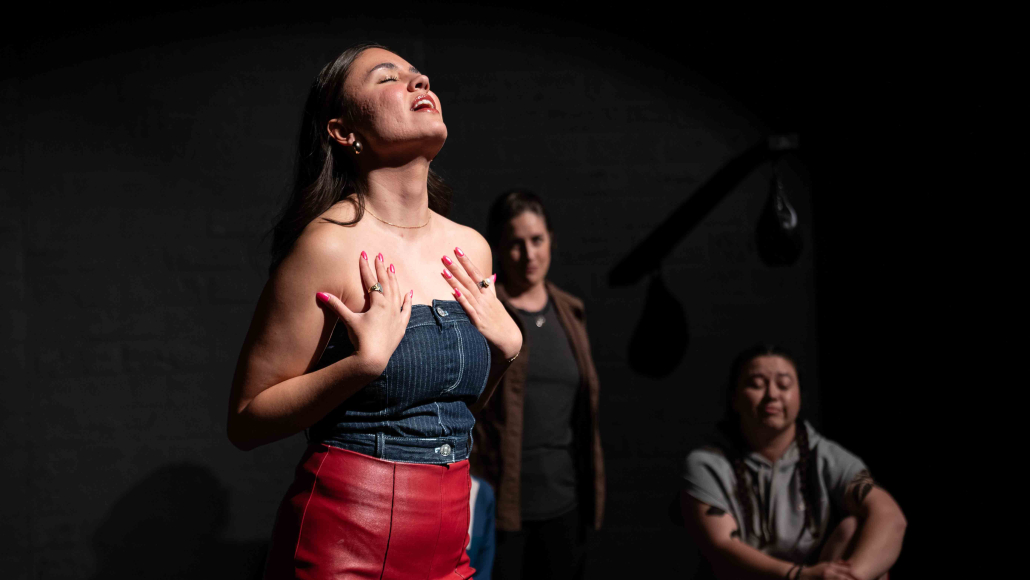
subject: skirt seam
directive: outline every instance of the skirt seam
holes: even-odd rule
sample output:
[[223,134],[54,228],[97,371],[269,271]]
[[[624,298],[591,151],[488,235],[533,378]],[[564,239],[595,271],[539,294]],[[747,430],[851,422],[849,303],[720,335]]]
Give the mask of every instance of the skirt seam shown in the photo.
[[396,466],[393,466],[391,493],[390,524],[388,532],[387,543],[384,553],[382,567],[380,576],[380,580],[383,580],[388,560],[388,556],[392,535],[392,529],[394,517],[394,513],[396,498]]
[[[440,537],[442,533],[443,519],[443,511],[438,509],[437,537],[434,543],[433,552],[433,558],[432,558],[426,575],[425,580],[429,580],[430,575],[433,573],[438,555],[440,543]],[[439,480],[440,488],[437,497],[442,498],[444,497],[444,487],[443,483],[445,475],[440,473]]]
[[[455,573],[464,580],[468,580],[473,577],[467,576],[464,571],[458,572],[463,555],[467,557],[467,546],[471,544],[471,531],[472,505],[468,500],[466,502],[468,517],[465,525],[466,533],[464,544],[459,553],[459,560],[455,566]],[[466,471],[467,490],[466,495],[471,495],[472,481],[471,471]],[[469,568],[471,568],[471,562],[469,562]]]
[[303,513],[302,511],[300,524],[298,530],[298,535],[293,556],[295,561],[303,535],[304,521],[311,501],[315,493],[315,489],[318,483],[318,475],[320,472],[322,466],[329,455],[330,451],[326,450],[316,470],[310,493],[305,503]]
[[[471,504],[468,500],[466,503],[466,514],[465,529],[467,530],[466,535],[463,540],[463,544],[458,553],[458,560],[454,566],[455,573],[465,579],[464,575],[458,572],[458,567],[461,563],[462,557],[466,552],[468,546],[471,542],[471,531],[470,527],[472,514],[471,515],[472,508]],[[471,496],[471,474],[469,471],[466,476],[467,482],[467,495]]]

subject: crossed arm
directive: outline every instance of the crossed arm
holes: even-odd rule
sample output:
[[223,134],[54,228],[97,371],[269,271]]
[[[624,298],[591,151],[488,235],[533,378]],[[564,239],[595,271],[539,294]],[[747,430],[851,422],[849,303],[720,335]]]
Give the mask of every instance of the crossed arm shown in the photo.
[[899,506],[885,490],[876,485],[868,471],[862,470],[852,481],[846,489],[845,500],[847,511],[856,517],[859,525],[854,537],[849,552],[844,554],[852,568],[852,574],[861,579],[868,578],[877,578],[884,574],[899,557],[907,522]]
[[[899,506],[885,490],[876,486],[868,472],[863,470],[854,478],[846,489],[846,508],[858,520],[858,528],[844,549],[844,559],[804,568],[801,578],[838,578],[844,580],[871,580],[880,577],[893,565],[900,553],[906,522]],[[681,496],[681,507],[688,532],[697,543],[719,578],[785,578],[797,568],[794,563],[772,557],[740,541],[740,528],[732,515],[719,508],[700,502],[684,491]]]

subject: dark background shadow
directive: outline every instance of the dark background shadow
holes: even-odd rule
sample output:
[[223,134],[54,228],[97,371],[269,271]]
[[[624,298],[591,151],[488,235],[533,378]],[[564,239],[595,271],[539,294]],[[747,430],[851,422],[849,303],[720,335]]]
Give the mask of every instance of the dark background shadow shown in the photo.
[[[487,206],[502,190],[526,185],[548,200],[560,238],[551,278],[586,300],[593,348],[602,382],[602,427],[609,481],[608,517],[589,563],[597,578],[634,576],[645,557],[650,576],[690,576],[698,563],[682,530],[669,523],[666,511],[685,452],[709,434],[722,409],[722,386],[729,361],[740,348],[760,338],[782,343],[803,355],[806,412],[825,434],[860,455],[905,509],[911,523],[903,555],[891,577],[913,576],[943,539],[923,466],[937,464],[932,402],[920,391],[941,354],[942,323],[931,299],[940,295],[948,237],[940,229],[943,196],[969,185],[985,155],[973,146],[982,126],[976,48],[970,38],[917,39],[899,16],[888,25],[848,15],[813,26],[810,14],[735,14],[584,10],[569,18],[553,10],[433,6],[418,14],[355,14],[351,5],[297,7],[259,3],[132,13],[90,6],[68,11],[37,10],[0,54],[0,319],[4,487],[0,516],[0,567],[12,578],[111,577],[126,545],[160,559],[162,546],[131,533],[201,504],[225,514],[196,528],[202,539],[172,538],[184,555],[170,569],[199,571],[207,561],[246,568],[268,533],[304,443],[299,436],[244,454],[225,439],[225,407],[235,359],[268,268],[265,233],[286,184],[303,97],[314,73],[343,48],[360,40],[379,39],[429,74],[444,107],[451,138],[434,165],[456,189],[453,219],[484,230]],[[754,235],[772,177],[767,163],[742,174],[725,195],[661,258],[660,281],[610,286],[608,272],[718,173],[771,133],[798,132],[801,148],[780,158],[781,175],[804,228],[804,250],[795,265],[771,269],[759,259]],[[631,339],[645,323],[649,290],[682,310],[682,331],[661,358],[660,374],[632,370]],[[185,494],[157,480],[190,481]]]
[[206,466],[186,462],[165,466],[153,472],[129,490],[116,501],[93,535],[92,545],[96,556],[97,570],[93,580],[146,579],[261,579],[268,543],[263,541],[243,542],[228,542],[222,537],[230,514],[228,491]]
[[762,163],[772,158],[772,154],[764,140],[747,149],[729,161],[707,180],[693,191],[683,193],[685,201],[677,208],[625,257],[616,264],[609,274],[609,283],[614,286],[625,286],[635,283],[648,273],[659,269],[663,260],[705,218],[720,201],[733,191],[736,186]]
[[[646,276],[650,278],[643,310],[630,341],[627,360],[633,371],[647,377],[661,379],[671,374],[684,358],[689,342],[689,325],[683,308],[668,289],[662,277],[661,270],[664,260],[708,215],[718,203],[733,192],[734,188],[760,164],[778,157],[779,152],[774,153],[764,139],[730,160],[702,184],[686,196],[686,200],[610,270],[608,280],[611,287],[631,286]],[[767,234],[756,248],[764,260],[769,244]],[[781,265],[792,265],[796,258],[797,252],[793,258]],[[764,219],[769,208],[762,212]]]

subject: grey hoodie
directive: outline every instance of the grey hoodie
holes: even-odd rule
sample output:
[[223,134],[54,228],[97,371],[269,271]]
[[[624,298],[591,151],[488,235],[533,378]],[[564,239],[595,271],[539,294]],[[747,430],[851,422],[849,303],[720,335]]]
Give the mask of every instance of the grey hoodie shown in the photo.
[[[752,523],[747,530],[741,529],[742,541],[771,556],[798,563],[809,562],[817,557],[827,535],[846,513],[844,499],[846,487],[866,467],[862,460],[836,443],[819,435],[809,423],[805,421],[819,484],[819,513],[815,519],[819,526],[819,535],[805,527],[805,509],[797,467],[799,455],[796,442],[792,443],[781,458],[773,464],[756,452],[747,453],[744,459],[753,493]],[[686,492],[699,501],[731,513],[738,523],[742,521],[743,511],[734,492],[737,482],[731,462],[724,450],[729,448],[726,440],[714,445],[693,450],[686,457],[683,474]]]

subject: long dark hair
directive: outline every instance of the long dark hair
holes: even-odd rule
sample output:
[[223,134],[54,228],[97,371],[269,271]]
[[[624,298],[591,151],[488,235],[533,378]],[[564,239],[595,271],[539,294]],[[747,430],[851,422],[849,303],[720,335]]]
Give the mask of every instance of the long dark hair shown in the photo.
[[[287,254],[306,226],[336,203],[351,196],[357,212],[353,220],[344,222],[321,218],[328,222],[343,226],[355,225],[363,217],[365,201],[365,184],[361,181],[349,156],[327,131],[328,122],[335,118],[342,118],[352,127],[357,119],[357,112],[344,93],[344,84],[354,60],[364,51],[371,48],[389,49],[377,43],[364,43],[350,47],[323,68],[312,83],[304,108],[295,161],[295,174],[293,184],[272,230],[271,269],[275,268]],[[446,216],[451,206],[452,189],[430,168],[427,183],[429,209]]]
[[[773,344],[759,343],[739,353],[732,362],[727,382],[727,400],[725,414],[718,427],[729,439],[732,445],[729,454],[736,480],[734,492],[743,512],[743,522],[739,523],[744,533],[755,532],[751,529],[754,510],[755,496],[745,464],[744,458],[750,450],[742,434],[739,415],[733,408],[733,400],[743,369],[754,359],[761,356],[777,356],[785,359],[793,365],[798,376],[798,389],[802,383],[800,377],[800,366],[794,356],[784,348]],[[801,490],[806,512],[806,526],[818,537],[819,531],[817,516],[820,502],[815,460],[811,452],[807,429],[800,413],[795,422],[795,438],[799,455],[797,467]],[[768,541],[763,525],[758,535],[764,544]],[[765,518],[765,510],[759,510],[760,517]]]

